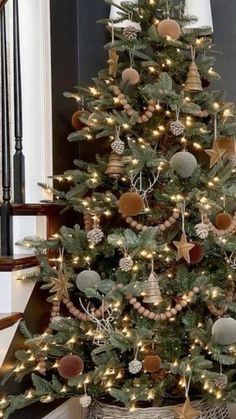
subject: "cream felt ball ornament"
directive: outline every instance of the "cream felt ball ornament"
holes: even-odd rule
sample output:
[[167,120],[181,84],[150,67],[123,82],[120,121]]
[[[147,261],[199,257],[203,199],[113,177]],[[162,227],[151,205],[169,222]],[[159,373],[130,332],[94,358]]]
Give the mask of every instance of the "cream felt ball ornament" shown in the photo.
[[220,345],[224,345],[225,346],[234,344],[236,341],[236,320],[230,317],[225,317],[217,320],[214,324],[212,328],[212,336],[215,342]]
[[84,270],[77,275],[76,284],[78,289],[83,292],[88,288],[92,288],[96,287],[100,284],[101,280],[101,278],[99,274],[96,271],[92,270]]
[[76,377],[82,373],[84,368],[84,364],[82,359],[78,356],[74,355],[66,355],[59,361],[58,372],[60,376],[66,379],[68,379]]
[[140,80],[140,76],[138,72],[138,71],[131,67],[130,67],[126,69],[122,72],[122,80],[130,85],[134,85],[138,84],[139,80]]
[[181,28],[180,26],[175,20],[171,19],[165,19],[161,21],[158,26],[157,29],[158,34],[163,38],[171,37],[174,41],[175,40],[179,39],[179,38],[181,34]]
[[172,158],[170,162],[170,165],[173,171],[177,173],[183,179],[191,177],[197,167],[197,161],[194,155],[186,151],[180,151],[182,152],[177,152]]

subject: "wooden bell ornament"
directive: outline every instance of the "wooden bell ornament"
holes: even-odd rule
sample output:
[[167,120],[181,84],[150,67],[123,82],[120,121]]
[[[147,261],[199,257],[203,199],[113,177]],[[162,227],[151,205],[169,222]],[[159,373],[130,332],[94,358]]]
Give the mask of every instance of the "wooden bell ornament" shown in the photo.
[[195,49],[191,47],[192,62],[190,65],[189,70],[187,75],[187,79],[185,83],[185,88],[183,89],[187,92],[198,92],[203,91],[202,83],[201,80],[197,65],[196,66],[195,59]]
[[105,172],[109,177],[114,178],[120,178],[125,173],[124,166],[123,164],[121,155],[119,155],[114,152],[112,152],[110,157],[106,172]]
[[162,301],[161,291],[159,285],[159,279],[155,273],[154,270],[154,261],[152,261],[152,270],[147,282],[147,286],[145,294],[146,294],[143,300],[144,303],[151,304],[159,305]]

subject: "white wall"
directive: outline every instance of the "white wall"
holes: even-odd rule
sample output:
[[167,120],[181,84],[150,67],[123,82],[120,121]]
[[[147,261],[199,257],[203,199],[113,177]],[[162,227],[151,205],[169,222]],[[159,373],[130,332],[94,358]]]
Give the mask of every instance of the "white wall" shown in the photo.
[[[52,138],[51,83],[51,62],[50,39],[50,0],[19,0],[20,34],[21,54],[22,90],[23,124],[23,152],[25,156],[26,174],[26,203],[30,203],[37,202],[46,197],[44,192],[37,184],[38,182],[49,183],[47,177],[52,175]],[[10,38],[11,74],[13,74],[13,64],[12,60],[13,54],[12,27],[13,27],[12,14],[12,10],[13,0],[10,0],[7,5],[8,11],[8,25],[11,29],[9,36]],[[13,140],[13,125],[11,131]],[[12,96],[11,104],[13,104],[13,91]],[[13,85],[13,79],[10,84]]]

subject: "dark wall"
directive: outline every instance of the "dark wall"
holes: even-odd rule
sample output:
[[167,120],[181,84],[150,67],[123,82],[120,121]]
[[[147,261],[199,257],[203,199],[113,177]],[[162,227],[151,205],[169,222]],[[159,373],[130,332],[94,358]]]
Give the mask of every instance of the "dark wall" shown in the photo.
[[235,81],[236,67],[236,24],[235,26],[236,18],[236,0],[211,0],[213,13],[214,25],[214,37],[216,49],[222,54],[217,54],[216,59],[217,59],[216,68],[218,70],[222,77],[221,81],[214,84],[214,88],[225,90],[227,99],[236,102],[236,85]]
[[[52,54],[53,106],[54,148],[54,174],[62,173],[66,169],[73,167],[73,159],[77,157],[86,160],[93,160],[96,152],[100,151],[99,141],[88,144],[68,143],[67,136],[72,130],[70,119],[77,106],[74,101],[63,98],[64,90],[72,90],[73,86],[79,84],[88,85],[93,77],[106,65],[107,54],[103,47],[110,37],[102,24],[96,24],[96,21],[109,15],[109,5],[105,4],[103,0],[51,0]],[[235,81],[236,65],[236,0],[211,0],[213,8],[215,49],[218,50],[216,68],[222,76],[222,81],[212,84],[213,88],[225,90],[228,99],[236,102],[236,85]]]

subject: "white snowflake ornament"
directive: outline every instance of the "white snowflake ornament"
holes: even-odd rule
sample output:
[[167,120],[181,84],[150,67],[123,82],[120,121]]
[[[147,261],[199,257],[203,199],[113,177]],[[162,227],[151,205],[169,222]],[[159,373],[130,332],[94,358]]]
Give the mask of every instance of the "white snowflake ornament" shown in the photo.
[[203,222],[200,223],[195,226],[196,233],[198,237],[202,239],[206,239],[208,237],[209,233],[209,229],[208,225]]

